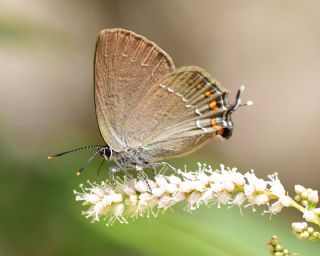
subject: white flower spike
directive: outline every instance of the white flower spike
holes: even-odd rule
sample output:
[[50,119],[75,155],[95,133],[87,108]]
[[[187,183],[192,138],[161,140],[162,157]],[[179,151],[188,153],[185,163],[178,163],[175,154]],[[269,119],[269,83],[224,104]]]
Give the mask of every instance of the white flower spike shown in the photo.
[[[186,203],[185,209],[189,212],[193,211],[204,205],[211,205],[215,202],[220,209],[221,205],[229,205],[227,207],[238,206],[242,213],[241,206],[245,207],[252,206],[253,211],[259,206],[265,207],[264,213],[268,213],[272,215],[277,215],[284,207],[293,207],[303,213],[303,218],[308,222],[320,226],[320,209],[317,205],[319,200],[317,190],[307,189],[300,185],[295,185],[295,190],[296,194],[293,199],[289,196],[279,179],[277,173],[268,176],[269,180],[264,180],[256,176],[253,170],[244,174],[238,172],[236,168],[230,168],[220,165],[220,169],[213,170],[210,165],[202,164],[199,163],[196,171],[190,172],[180,170],[168,164],[164,167],[182,175],[163,175],[167,171],[163,169],[152,179],[147,179],[148,185],[144,179],[135,179],[119,181],[114,187],[109,182],[93,183],[88,182],[89,186],[85,188],[83,185],[80,185],[80,192],[75,191],[76,199],[89,207],[83,214],[94,221],[99,221],[101,218],[108,219],[107,225],[110,225],[117,221],[121,223],[128,223],[128,219],[143,216],[158,215],[159,211],[164,211],[169,208],[182,201]],[[314,240],[320,239],[319,232],[312,230],[303,223],[292,223],[293,232],[298,238]]]

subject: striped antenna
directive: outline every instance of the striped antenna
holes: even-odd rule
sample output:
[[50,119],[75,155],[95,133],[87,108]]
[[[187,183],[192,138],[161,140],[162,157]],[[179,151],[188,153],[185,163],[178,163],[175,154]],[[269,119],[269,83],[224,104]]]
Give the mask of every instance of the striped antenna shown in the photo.
[[100,148],[105,146],[99,145],[89,145],[91,146],[86,146],[70,150],[69,150],[65,152],[60,153],[50,156],[48,156],[48,160],[50,160],[61,156],[66,154],[76,152],[84,149],[95,148]]
[[81,173],[90,163],[97,155],[100,151],[101,153],[101,148],[98,149],[98,150],[93,153],[93,154],[86,162],[76,173],[76,174],[78,177]]

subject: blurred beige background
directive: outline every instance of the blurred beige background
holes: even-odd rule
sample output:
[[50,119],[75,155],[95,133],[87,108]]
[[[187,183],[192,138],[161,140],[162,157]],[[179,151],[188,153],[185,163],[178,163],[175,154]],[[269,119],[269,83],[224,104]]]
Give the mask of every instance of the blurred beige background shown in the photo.
[[[199,160],[203,159],[228,163],[246,169],[254,168],[260,176],[277,170],[288,185],[299,183],[319,189],[319,161],[320,89],[320,3],[316,1],[275,0],[261,1],[168,1],[81,1],[0,0],[0,115],[2,139],[18,157],[31,159],[76,146],[100,142],[94,111],[92,69],[95,39],[99,31],[104,28],[120,27],[132,30],[154,41],[170,54],[178,67],[191,64],[203,67],[228,88],[232,91],[231,98],[242,83],[247,87],[242,99],[254,100],[254,106],[241,109],[234,115],[235,133],[231,140],[224,143],[217,139],[196,154]],[[82,135],[84,140],[74,140]]]
[[[197,65],[203,67],[231,91],[230,102],[241,84],[247,85],[242,99],[255,101],[253,106],[240,109],[234,114],[235,132],[229,141],[214,140],[192,155],[174,160],[176,165],[186,163],[192,170],[198,160],[217,165],[221,163],[238,167],[244,172],[253,168],[260,178],[278,170],[282,182],[292,193],[293,185],[298,183],[319,190],[320,114],[320,1],[274,0],[251,1],[247,0],[224,1],[220,0],[135,0],[94,1],[76,0],[63,1],[35,0],[0,0],[0,190],[1,200],[0,223],[0,255],[20,256],[71,255],[189,256],[246,256],[267,255],[266,243],[273,234],[279,235],[284,245],[302,255],[319,255],[319,242],[299,241],[291,233],[291,223],[303,219],[294,209],[286,209],[270,221],[268,216],[260,216],[262,207],[256,213],[244,208],[242,217],[238,208],[202,207],[191,215],[184,212],[181,205],[157,218],[141,218],[126,225],[119,224],[106,228],[105,221],[92,224],[80,214],[85,208],[76,202],[72,190],[88,179],[97,180],[98,159],[79,177],[75,177],[75,172],[88,157],[91,152],[86,151],[53,161],[47,161],[48,155],[83,145],[102,143],[96,121],[93,94],[93,57],[96,38],[100,29],[120,27],[132,30],[155,42],[171,55],[177,67],[185,65]],[[102,179],[107,178],[107,171],[101,171]]]

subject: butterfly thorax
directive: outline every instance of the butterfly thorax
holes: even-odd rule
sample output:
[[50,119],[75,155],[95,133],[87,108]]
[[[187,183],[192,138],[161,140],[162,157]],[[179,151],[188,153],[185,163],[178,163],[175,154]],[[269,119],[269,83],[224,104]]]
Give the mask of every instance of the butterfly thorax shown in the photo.
[[137,168],[142,167],[140,168],[152,167],[154,166],[154,162],[151,157],[147,154],[145,152],[142,148],[134,149],[136,148],[130,148],[125,151],[118,152],[114,152],[113,157],[113,159],[116,163],[118,168]]

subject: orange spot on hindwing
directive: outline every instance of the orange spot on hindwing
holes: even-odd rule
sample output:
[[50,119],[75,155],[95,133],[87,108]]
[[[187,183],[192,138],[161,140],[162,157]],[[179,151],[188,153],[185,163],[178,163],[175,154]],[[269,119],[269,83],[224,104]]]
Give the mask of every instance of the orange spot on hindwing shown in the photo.
[[205,94],[205,96],[209,98],[210,97],[214,94],[213,93],[212,91],[206,91]]
[[216,135],[221,135],[222,136],[224,131],[223,127],[220,125],[215,125],[212,127],[216,129]]
[[209,103],[211,109],[214,110],[218,108],[217,103],[215,100],[213,101],[211,101],[210,104]]

